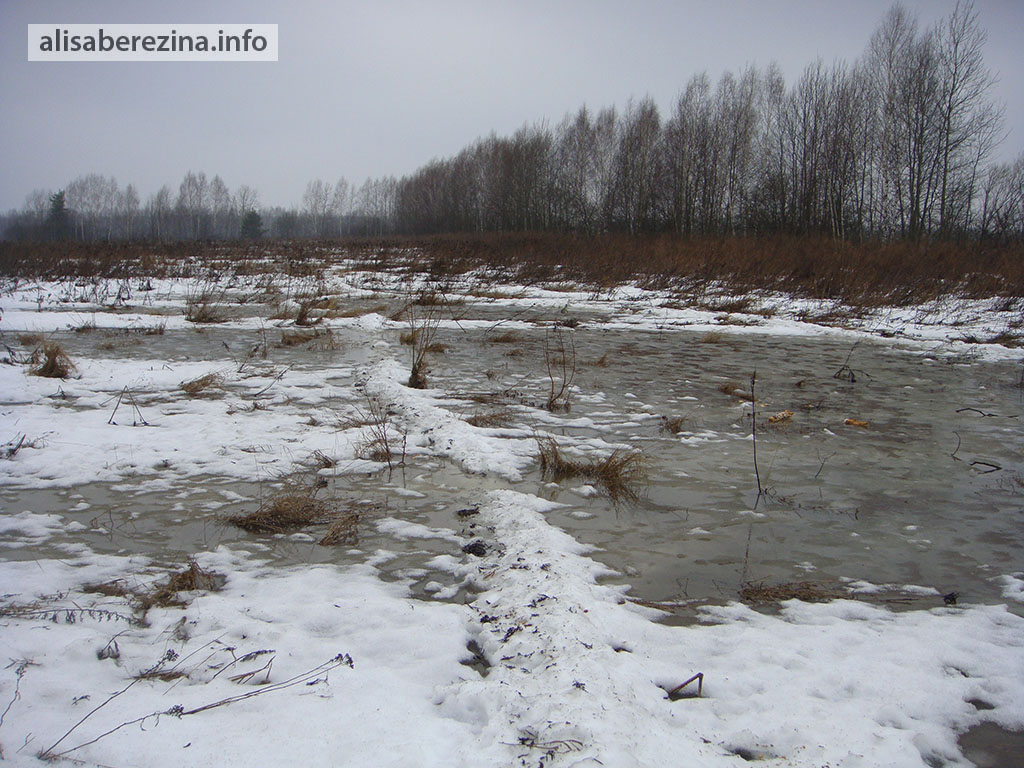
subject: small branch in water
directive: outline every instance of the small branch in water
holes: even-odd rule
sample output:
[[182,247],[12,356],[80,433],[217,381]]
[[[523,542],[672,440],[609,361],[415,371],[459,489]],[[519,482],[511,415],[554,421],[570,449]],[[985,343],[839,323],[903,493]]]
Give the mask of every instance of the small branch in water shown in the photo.
[[986,474],[1002,470],[1003,468],[999,465],[981,460],[971,461],[970,466],[983,466],[989,468],[984,470],[979,470],[981,473]]
[[814,479],[818,478],[824,467],[826,462],[831,458],[836,455],[835,451],[824,458],[820,460],[820,465],[814,476]]
[[[985,417],[992,417],[1003,418],[999,414],[983,411],[977,408],[971,407],[966,407],[955,410],[956,413],[973,412]],[[1018,418],[1017,414],[1005,418]]]
[[751,422],[753,453],[753,460],[756,483],[757,481],[758,496],[755,502],[755,510],[764,493],[760,479],[757,458],[756,429],[756,398],[755,393],[756,369],[751,376],[750,382],[751,418]]

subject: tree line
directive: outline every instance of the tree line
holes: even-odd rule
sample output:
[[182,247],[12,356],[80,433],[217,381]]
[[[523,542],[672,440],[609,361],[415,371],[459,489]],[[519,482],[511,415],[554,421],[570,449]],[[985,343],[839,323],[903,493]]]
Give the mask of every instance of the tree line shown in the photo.
[[175,196],[166,185],[142,206],[132,184],[120,190],[114,179],[93,174],[74,180],[60,193],[38,191],[29,195],[25,208],[6,217],[4,237],[99,239],[212,239],[269,236],[284,238],[359,235],[548,231],[588,233],[677,233],[683,235],[825,235],[838,239],[1024,239],[1024,153],[1013,163],[989,162],[1004,137],[1002,109],[990,97],[996,78],[983,60],[984,35],[971,4],[964,3],[933,27],[925,29],[900,4],[893,7],[880,23],[861,57],[852,64],[814,62],[789,86],[776,65],[724,74],[714,85],[705,73],[694,75],[665,115],[650,97],[594,111],[585,106],[553,126],[545,122],[525,125],[512,135],[483,137],[452,157],[433,160],[406,177],[369,179],[358,188],[346,182],[309,181],[300,208],[259,208],[257,191],[242,185],[232,194],[219,176],[187,172]]

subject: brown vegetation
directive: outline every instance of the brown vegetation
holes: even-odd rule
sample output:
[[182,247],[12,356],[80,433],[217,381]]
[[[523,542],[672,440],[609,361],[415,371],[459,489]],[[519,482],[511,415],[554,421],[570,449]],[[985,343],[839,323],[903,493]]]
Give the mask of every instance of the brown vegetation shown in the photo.
[[583,477],[596,483],[614,500],[631,500],[636,498],[638,486],[647,479],[647,459],[641,451],[617,449],[603,459],[576,459],[565,456],[553,438],[537,438],[541,471],[543,479],[556,482],[575,477]]
[[67,379],[76,369],[75,365],[59,343],[53,340],[44,342],[34,350],[31,357],[32,363],[29,373],[36,376],[51,378]]
[[408,267],[426,271],[442,279],[487,266],[518,282],[537,283],[557,277],[605,287],[635,278],[646,286],[675,288],[684,295],[700,296],[705,287],[726,285],[729,291],[776,290],[807,298],[836,299],[853,306],[904,305],[951,294],[974,298],[1024,295],[1024,244],[942,240],[896,241],[873,239],[855,242],[814,235],[708,236],[534,233],[530,232],[343,239],[334,241],[262,241],[258,244],[185,242],[152,245],[137,243],[0,243],[0,275],[53,279],[71,276],[118,278],[140,275],[189,277],[212,272],[313,274],[324,267],[323,258],[359,258],[376,268]]
[[191,397],[196,396],[213,386],[220,384],[224,378],[219,373],[211,372],[191,380],[181,382],[179,386],[181,390]]
[[291,532],[312,525],[329,521],[333,516],[329,504],[316,498],[309,492],[288,491],[274,496],[263,502],[258,509],[250,513],[234,515],[228,518],[228,522],[250,533],[270,533],[275,534]]
[[745,603],[760,604],[796,599],[808,602],[823,602],[844,597],[843,593],[837,589],[824,586],[810,582],[805,582],[786,583],[771,585],[749,582],[742,584],[740,591],[740,597]]

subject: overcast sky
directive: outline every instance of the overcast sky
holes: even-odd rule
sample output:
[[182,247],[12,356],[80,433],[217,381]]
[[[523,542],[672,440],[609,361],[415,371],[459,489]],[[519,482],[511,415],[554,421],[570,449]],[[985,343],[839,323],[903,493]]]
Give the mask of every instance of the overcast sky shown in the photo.
[[[791,84],[814,58],[854,62],[891,4],[890,0],[565,0],[502,2],[487,0],[276,3],[268,0],[179,0],[173,3],[132,0],[0,0],[0,211],[22,206],[31,189],[58,189],[89,171],[115,176],[121,185],[134,182],[144,200],[166,182],[175,193],[187,169],[221,175],[233,192],[241,183],[256,187],[264,205],[298,205],[309,179],[363,181],[369,175],[406,174],[434,157],[448,156],[492,130],[500,135],[545,118],[554,123],[584,103],[593,108],[624,105],[629,97],[653,96],[664,116],[691,75],[706,69],[714,82],[725,71],[777,61]],[[43,63],[26,61],[28,23],[278,23],[280,59],[277,63]],[[999,154],[1009,161],[1024,148],[1024,1],[977,0],[976,9],[989,36],[985,59],[1002,78],[993,95],[1005,105],[1008,136]],[[927,27],[953,10],[953,0],[908,0],[904,3]]]

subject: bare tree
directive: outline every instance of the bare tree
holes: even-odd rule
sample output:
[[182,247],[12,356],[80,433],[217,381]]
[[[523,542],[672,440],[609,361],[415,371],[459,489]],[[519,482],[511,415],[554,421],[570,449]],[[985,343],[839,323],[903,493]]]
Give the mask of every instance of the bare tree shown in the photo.
[[229,236],[228,225],[231,212],[232,197],[228,188],[219,175],[215,175],[209,185],[210,210],[211,214],[210,225],[210,235],[215,238]]
[[205,235],[210,193],[208,181],[204,172],[195,173],[188,171],[180,185],[177,206],[187,221],[190,236],[194,239],[199,239]]
[[1001,138],[1002,111],[989,100],[988,95],[997,78],[984,64],[983,49],[987,34],[978,26],[977,15],[971,2],[958,2],[953,14],[938,27],[935,31],[942,99],[938,104],[941,160],[939,202],[939,229],[946,233],[955,225],[968,226],[970,221],[971,205],[980,168]]
[[324,237],[327,233],[331,217],[332,188],[330,184],[320,179],[316,179],[308,182],[302,201],[303,211],[309,219],[312,230],[311,234],[318,237]]
[[121,236],[126,239],[130,240],[134,238],[140,203],[138,194],[133,184],[129,183],[119,195],[117,205]]

